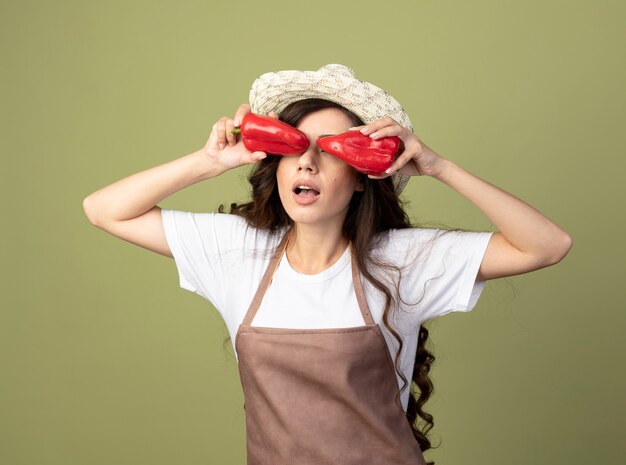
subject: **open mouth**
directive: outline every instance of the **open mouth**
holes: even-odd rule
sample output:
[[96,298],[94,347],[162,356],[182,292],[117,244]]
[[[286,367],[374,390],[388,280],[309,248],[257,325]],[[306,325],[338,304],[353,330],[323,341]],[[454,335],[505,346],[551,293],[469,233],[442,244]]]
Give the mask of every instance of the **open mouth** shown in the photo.
[[314,197],[320,195],[320,192],[317,191],[313,189],[308,186],[298,186],[294,189],[294,193],[298,196],[303,197]]

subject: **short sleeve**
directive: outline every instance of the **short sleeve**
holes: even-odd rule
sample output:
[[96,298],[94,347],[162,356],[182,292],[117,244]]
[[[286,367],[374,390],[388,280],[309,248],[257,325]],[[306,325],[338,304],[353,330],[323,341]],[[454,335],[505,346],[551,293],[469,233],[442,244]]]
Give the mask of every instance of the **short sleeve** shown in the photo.
[[479,298],[485,286],[486,281],[476,281],[477,275],[489,242],[494,232],[461,232],[456,235],[458,235],[458,240],[452,240],[449,249],[449,256],[445,257],[446,263],[451,264],[451,269],[458,277],[458,287],[456,292],[452,292],[452,298],[451,311],[469,311],[473,309]]
[[390,240],[398,244],[390,249],[398,261],[404,265],[400,289],[401,294],[409,311],[414,312],[419,324],[430,319],[452,312],[468,312],[474,308],[485,286],[486,281],[475,282],[477,275],[493,232],[450,231],[438,229],[412,228],[410,229],[394,230]]
[[215,213],[199,213],[162,209],[162,218],[166,239],[172,253],[178,271],[180,287],[200,295],[210,301],[215,307],[220,308],[223,301],[222,291],[224,287],[222,271],[224,251],[241,247],[245,228],[245,222],[242,218],[227,214]]

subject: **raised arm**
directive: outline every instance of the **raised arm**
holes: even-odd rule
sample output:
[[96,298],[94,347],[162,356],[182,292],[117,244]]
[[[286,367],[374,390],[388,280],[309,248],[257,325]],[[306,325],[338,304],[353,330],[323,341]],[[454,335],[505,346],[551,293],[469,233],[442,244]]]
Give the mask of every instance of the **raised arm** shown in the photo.
[[[478,207],[501,231],[494,233],[488,245],[476,279],[480,281],[526,273],[555,264],[562,260],[572,247],[573,242],[569,234],[530,205],[496,186],[468,172],[451,161],[438,155],[411,132],[389,117],[385,117],[366,125],[351,129],[360,130],[374,138],[397,136],[403,140],[405,149],[394,162],[387,172],[388,176],[399,170],[403,174],[415,176],[427,175],[435,178],[452,188]],[[381,178],[386,176],[372,177]]]
[[[234,126],[232,118],[223,117],[214,124],[211,134],[206,144],[202,149],[167,163],[139,172],[98,190],[84,199],[83,208],[87,217],[92,224],[122,239],[173,259],[172,254],[167,243],[161,217],[161,210],[157,203],[176,192],[196,183],[219,175],[228,170],[244,164],[257,162],[267,155],[262,152],[251,152],[246,149],[241,140],[237,141],[237,136],[230,134]],[[249,111],[249,105],[243,103],[236,112],[235,119],[240,121],[245,113]]]
[[498,187],[468,172],[451,161],[444,159],[441,171],[434,177],[455,190],[475,205],[499,228],[500,232],[494,233],[488,245],[476,279],[478,281],[522,274],[556,264],[564,258],[572,247],[573,242],[570,235],[530,205]]

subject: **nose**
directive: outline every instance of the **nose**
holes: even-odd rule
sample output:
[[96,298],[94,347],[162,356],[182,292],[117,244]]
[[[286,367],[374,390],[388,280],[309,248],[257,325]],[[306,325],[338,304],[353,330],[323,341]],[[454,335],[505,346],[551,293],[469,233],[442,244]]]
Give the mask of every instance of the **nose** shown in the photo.
[[317,172],[318,168],[319,154],[319,149],[316,144],[311,144],[307,150],[303,154],[299,156],[298,161],[298,171],[303,170],[307,171]]

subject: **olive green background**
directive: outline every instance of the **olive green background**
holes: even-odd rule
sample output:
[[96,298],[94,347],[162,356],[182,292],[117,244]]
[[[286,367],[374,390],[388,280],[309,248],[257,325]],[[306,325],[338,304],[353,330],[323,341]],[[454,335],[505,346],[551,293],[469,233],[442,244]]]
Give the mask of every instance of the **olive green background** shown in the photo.
[[[2,94],[2,309],[0,315],[0,463],[10,465],[180,465],[245,463],[245,427],[242,392],[231,344],[220,316],[204,298],[179,288],[175,262],[114,237],[88,223],[81,205],[87,195],[124,177],[193,152],[204,145],[214,122],[246,102],[251,83],[261,73],[286,69],[316,69],[330,62],[351,65],[359,78],[376,83],[398,99],[410,115],[417,135],[439,154],[534,206],[573,236],[574,247],[561,263],[529,274],[490,281],[473,312],[451,314],[430,322],[435,392],[425,407],[436,420],[427,457],[440,465],[553,465],[622,464],[624,459],[625,412],[624,169],[626,7],[622,1],[343,1],[59,1],[1,2]],[[432,178],[415,177],[403,193],[414,223],[490,231],[499,230],[481,211],[449,187]],[[220,204],[247,200],[246,166],[192,186],[158,203],[162,208],[213,212]]]

